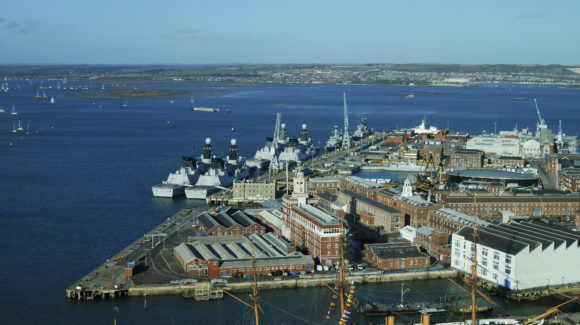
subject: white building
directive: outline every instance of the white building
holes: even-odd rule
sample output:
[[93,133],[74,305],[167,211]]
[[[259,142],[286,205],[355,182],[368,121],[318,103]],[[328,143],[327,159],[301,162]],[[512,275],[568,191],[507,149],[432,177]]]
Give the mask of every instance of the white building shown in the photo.
[[540,143],[537,140],[531,139],[527,141],[525,141],[522,145],[522,153],[525,159],[526,158],[537,157],[541,157]]
[[480,150],[486,153],[486,155],[514,156],[521,157],[520,147],[520,143],[519,139],[514,138],[492,137],[484,137],[480,136],[469,139],[466,144],[466,149],[471,149]]
[[400,237],[412,243],[414,242],[416,235],[417,229],[408,225],[406,226],[400,230]]
[[[559,227],[531,221],[524,221],[517,223],[494,225],[483,228],[478,228],[477,245],[477,261],[482,267],[477,270],[479,278],[513,290],[517,290],[576,282],[580,281],[580,234]],[[460,271],[471,274],[473,251],[473,228],[466,226],[452,236],[452,249],[451,266]]]

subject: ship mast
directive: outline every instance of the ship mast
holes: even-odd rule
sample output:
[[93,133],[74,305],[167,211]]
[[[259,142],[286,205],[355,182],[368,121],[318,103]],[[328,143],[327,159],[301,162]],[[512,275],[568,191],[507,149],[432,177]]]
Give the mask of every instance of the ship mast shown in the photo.
[[476,246],[477,238],[477,221],[476,198],[476,194],[474,191],[474,226],[472,235],[473,237],[473,263],[471,269],[471,282],[470,280],[471,288],[472,310],[472,325],[476,325],[476,296],[477,274],[477,244]]
[[346,99],[346,94],[347,93],[343,92],[344,112],[344,132],[342,144],[343,149],[347,149],[350,148],[350,143],[349,128],[348,115]]
[[344,255],[343,244],[344,237],[343,220],[344,212],[341,216],[340,221],[340,234],[339,238],[340,244],[340,250],[339,273],[339,277],[336,283],[337,288],[338,286],[340,297],[340,314],[342,315],[344,314],[345,306],[344,300],[345,294],[345,289],[346,285],[345,276]]
[[257,281],[255,262],[254,243],[253,237],[252,240],[252,256],[253,278],[254,282],[252,298],[253,302],[253,306],[255,317],[255,325],[259,325],[259,313],[258,311],[260,307],[258,302],[259,300]]

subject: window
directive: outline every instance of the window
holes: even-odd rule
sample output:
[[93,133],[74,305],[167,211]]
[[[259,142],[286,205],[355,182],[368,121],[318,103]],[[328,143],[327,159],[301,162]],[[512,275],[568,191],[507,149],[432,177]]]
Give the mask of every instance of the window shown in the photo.
[[509,275],[510,273],[511,275],[511,268],[507,267],[505,269],[505,273]]
[[507,264],[511,264],[511,256],[507,255],[506,255],[505,259],[505,263]]
[[401,261],[401,268],[404,268],[405,266],[405,261],[403,261],[405,260]]
[[488,264],[487,259],[486,258],[482,258],[482,264],[483,266],[487,266]]
[[482,256],[488,256],[488,249],[486,248],[482,248]]
[[493,279],[497,280],[498,278],[498,274],[496,273],[493,274]]
[[498,252],[494,252],[494,258],[495,260],[499,260],[499,253]]
[[499,263],[496,261],[494,261],[493,264],[493,269],[498,270],[499,270]]

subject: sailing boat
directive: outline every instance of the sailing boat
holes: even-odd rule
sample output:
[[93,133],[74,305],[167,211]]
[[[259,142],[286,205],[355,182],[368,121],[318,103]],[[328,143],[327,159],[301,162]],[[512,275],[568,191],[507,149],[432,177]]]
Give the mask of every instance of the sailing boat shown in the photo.
[[26,133],[27,135],[30,134],[30,120],[28,120],[27,123]]
[[16,127],[15,122],[13,124],[12,133],[17,133],[17,131]]
[[3,82],[1,88],[4,92],[8,92],[9,90],[8,81],[7,83],[7,78],[5,77]]
[[53,104],[55,103],[55,101],[54,97],[51,97],[50,103]]
[[2,105],[0,105],[0,113],[4,113],[6,111],[4,110]]
[[18,126],[17,130],[19,131],[23,131],[24,130],[21,124],[21,120],[18,121]]
[[123,105],[123,107],[127,107],[128,105],[127,99]]
[[19,114],[15,111],[15,107],[14,104],[12,110],[11,115],[16,115]]

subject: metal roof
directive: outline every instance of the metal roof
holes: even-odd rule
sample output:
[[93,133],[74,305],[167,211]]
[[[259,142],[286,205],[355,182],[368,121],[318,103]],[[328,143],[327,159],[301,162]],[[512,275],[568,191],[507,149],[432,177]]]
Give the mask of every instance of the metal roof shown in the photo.
[[395,258],[399,259],[403,258],[428,257],[428,256],[420,251],[419,247],[415,246],[410,243],[406,242],[407,243],[388,243],[366,244],[366,247],[373,252],[373,254],[382,259],[391,259]]
[[447,172],[447,175],[452,176],[466,178],[475,178],[492,179],[515,180],[537,180],[537,177],[527,174],[512,172],[494,169],[468,169],[464,170],[458,170]]
[[396,213],[401,211],[398,210],[380,203],[353,192],[351,191],[345,190],[340,191],[358,200],[374,206],[383,210],[387,211],[391,213]]

